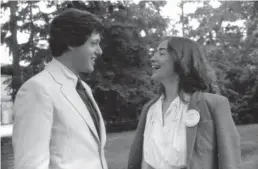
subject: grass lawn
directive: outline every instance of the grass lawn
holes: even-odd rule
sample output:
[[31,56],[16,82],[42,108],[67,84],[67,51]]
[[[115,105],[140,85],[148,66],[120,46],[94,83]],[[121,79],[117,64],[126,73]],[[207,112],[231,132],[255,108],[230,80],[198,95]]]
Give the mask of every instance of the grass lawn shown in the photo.
[[[106,155],[108,164],[110,169],[123,169],[126,167],[130,148],[134,135],[134,131],[128,132],[114,133],[108,134],[106,148]],[[243,161],[243,165],[241,169],[258,169],[258,125],[247,125],[243,126],[237,126],[241,137],[242,157]],[[1,165],[2,169],[13,169],[13,152],[11,142],[11,138],[2,138],[1,148],[2,154],[1,161]]]
[[[122,133],[116,133],[108,134],[108,137],[106,147],[106,155],[109,167],[109,169],[124,169],[126,166],[128,158],[130,145],[131,145],[134,136],[134,132],[124,132]],[[243,164],[242,169],[258,169],[258,125],[247,125],[243,126],[238,126],[238,130],[241,137],[241,142],[242,154]]]
[[242,169],[258,169],[258,125],[247,125],[245,126],[239,126],[238,129],[239,133],[241,137],[241,142],[242,156],[243,164]]

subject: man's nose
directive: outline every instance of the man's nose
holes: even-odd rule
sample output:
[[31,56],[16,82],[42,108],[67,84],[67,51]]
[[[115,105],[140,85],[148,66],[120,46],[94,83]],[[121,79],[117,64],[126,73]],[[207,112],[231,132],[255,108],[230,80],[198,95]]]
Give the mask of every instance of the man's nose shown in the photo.
[[100,46],[98,45],[96,52],[97,55],[102,55],[103,53],[103,52]]

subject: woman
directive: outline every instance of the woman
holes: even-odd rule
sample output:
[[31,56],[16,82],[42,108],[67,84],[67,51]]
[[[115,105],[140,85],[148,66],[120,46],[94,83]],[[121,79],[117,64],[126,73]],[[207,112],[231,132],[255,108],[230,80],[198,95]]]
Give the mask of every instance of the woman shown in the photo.
[[131,148],[128,165],[128,169],[240,169],[241,159],[240,138],[232,118],[228,99],[223,96],[210,93],[216,79],[213,69],[209,66],[198,44],[189,39],[180,37],[169,37],[160,44],[155,54],[151,59],[153,72],[152,79],[161,83],[161,91],[159,96],[145,105],[142,111],[135,138]]

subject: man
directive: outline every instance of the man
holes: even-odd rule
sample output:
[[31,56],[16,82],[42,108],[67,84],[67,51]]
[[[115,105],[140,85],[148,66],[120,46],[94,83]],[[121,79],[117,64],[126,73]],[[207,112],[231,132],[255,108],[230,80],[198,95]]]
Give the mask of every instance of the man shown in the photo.
[[49,43],[53,59],[42,72],[33,77],[23,84],[18,93],[14,105],[14,116],[13,141],[15,164],[15,169],[108,169],[104,155],[104,147],[106,140],[106,133],[104,123],[99,109],[94,99],[90,88],[85,82],[81,81],[78,75],[81,72],[89,73],[94,70],[95,58],[103,53],[100,47],[100,33],[103,29],[102,23],[93,15],[87,12],[71,8],[64,11],[59,15],[53,19],[50,26]]

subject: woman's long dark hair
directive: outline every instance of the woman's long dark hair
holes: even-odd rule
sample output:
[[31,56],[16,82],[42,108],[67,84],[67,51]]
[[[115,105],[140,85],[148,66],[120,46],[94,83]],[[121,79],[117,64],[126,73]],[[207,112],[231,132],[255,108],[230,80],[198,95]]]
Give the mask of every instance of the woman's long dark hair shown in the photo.
[[[180,37],[176,37],[172,36],[167,38],[168,42],[167,47],[168,52],[171,57],[173,57],[174,65],[174,71],[178,74],[179,78],[179,95],[182,100],[185,100],[182,93],[192,94],[197,91],[204,91],[212,93],[219,92],[216,83],[216,77],[214,69],[209,65],[207,60],[204,55],[204,51],[201,48],[199,44],[187,38]],[[164,86],[161,87],[161,92],[164,92]]]

